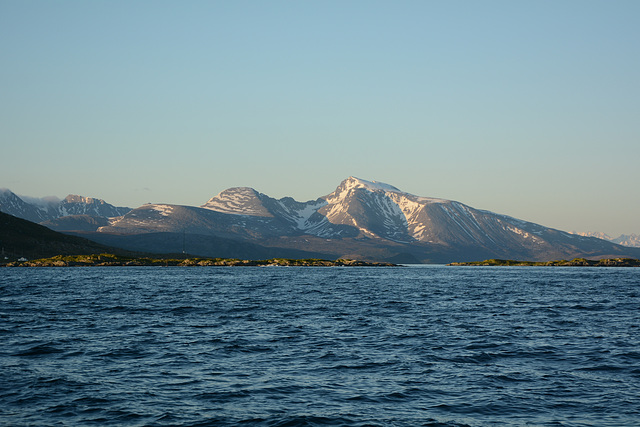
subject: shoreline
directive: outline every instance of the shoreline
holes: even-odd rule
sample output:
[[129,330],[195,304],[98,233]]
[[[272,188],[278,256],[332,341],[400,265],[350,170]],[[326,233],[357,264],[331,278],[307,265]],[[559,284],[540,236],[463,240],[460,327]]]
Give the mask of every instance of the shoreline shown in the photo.
[[447,266],[494,266],[507,267],[514,266],[557,267],[640,267],[640,260],[631,258],[614,258],[595,260],[590,260],[583,258],[576,258],[572,260],[558,260],[542,262],[494,259],[490,259],[482,261],[466,262],[455,262],[447,264]]
[[275,258],[263,260],[245,260],[230,258],[213,258],[191,257],[183,259],[172,258],[129,257],[110,254],[95,254],[93,255],[80,255],[70,256],[60,255],[52,257],[32,260],[12,262],[0,265],[2,267],[104,267],[147,266],[165,267],[172,266],[181,267],[204,266],[243,266],[247,267],[256,266],[292,266],[325,267],[396,267],[396,264],[381,262],[373,262],[345,259],[338,259],[334,261],[319,259],[297,259]]

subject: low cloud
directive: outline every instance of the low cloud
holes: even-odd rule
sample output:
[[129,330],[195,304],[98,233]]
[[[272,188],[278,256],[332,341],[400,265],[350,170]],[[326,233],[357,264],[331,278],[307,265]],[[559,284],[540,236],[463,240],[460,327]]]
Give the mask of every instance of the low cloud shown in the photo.
[[55,205],[61,202],[60,198],[56,196],[47,196],[40,198],[33,197],[29,196],[18,195],[24,202],[40,206],[44,206],[44,207],[48,206]]

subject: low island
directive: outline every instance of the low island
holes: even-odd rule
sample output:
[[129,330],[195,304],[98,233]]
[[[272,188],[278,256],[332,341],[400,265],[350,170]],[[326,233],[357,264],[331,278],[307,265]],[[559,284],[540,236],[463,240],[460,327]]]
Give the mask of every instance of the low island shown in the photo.
[[615,258],[595,260],[591,260],[583,258],[576,258],[572,260],[559,260],[543,262],[527,261],[492,259],[482,261],[470,262],[457,262],[446,264],[450,266],[534,266],[557,267],[640,267],[640,260],[631,258]]
[[181,259],[177,258],[165,258],[133,257],[111,254],[95,254],[93,255],[59,255],[54,257],[20,261],[7,263],[5,267],[72,267],[95,266],[302,266],[319,267],[352,266],[380,266],[384,267],[395,266],[395,264],[380,262],[373,262],[345,259],[338,259],[334,261],[318,259],[294,259],[276,258],[264,260],[247,260],[223,258],[205,258],[193,257]]

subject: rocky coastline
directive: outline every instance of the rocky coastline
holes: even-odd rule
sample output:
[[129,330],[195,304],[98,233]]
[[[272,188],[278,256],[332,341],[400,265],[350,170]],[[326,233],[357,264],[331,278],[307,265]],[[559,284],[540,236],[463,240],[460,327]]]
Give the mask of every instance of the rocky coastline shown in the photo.
[[533,266],[556,267],[640,267],[640,260],[631,258],[614,258],[595,260],[591,260],[583,258],[576,258],[572,260],[558,260],[543,262],[527,261],[492,259],[482,261],[470,262],[457,262],[446,264],[450,266]]
[[3,266],[7,267],[104,267],[115,266],[119,267],[126,266],[175,266],[179,267],[202,266],[285,266],[332,267],[382,267],[395,266],[395,264],[380,262],[371,262],[347,259],[328,260],[318,259],[295,259],[275,258],[264,260],[247,260],[224,258],[206,258],[192,257],[180,259],[176,258],[169,258],[129,257],[111,254],[95,254],[93,255],[82,255],[68,256],[60,255],[49,258],[11,262]]

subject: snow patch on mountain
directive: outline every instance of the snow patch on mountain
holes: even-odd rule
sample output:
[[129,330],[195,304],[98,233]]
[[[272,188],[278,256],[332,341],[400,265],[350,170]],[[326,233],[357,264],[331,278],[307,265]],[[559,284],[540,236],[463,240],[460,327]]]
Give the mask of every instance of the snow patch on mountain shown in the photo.
[[386,193],[389,195],[397,193],[406,198],[410,198],[415,202],[420,204],[431,203],[447,203],[451,202],[450,200],[430,197],[418,196],[402,191],[396,187],[379,181],[369,181],[352,176],[341,183],[340,187],[337,188],[344,192],[357,188],[362,188],[373,192],[377,191]]
[[640,247],[640,235],[636,234],[626,235],[624,234],[612,240],[612,242],[625,246],[630,247]]
[[302,209],[295,211],[293,218],[295,222],[298,229],[304,231],[312,230],[318,226],[317,222],[310,221],[312,216],[317,213],[318,209],[319,209],[327,204],[327,202],[323,200],[318,200],[320,201],[306,203]]
[[530,239],[535,242],[537,242],[541,239],[531,234],[526,231],[514,226],[507,226],[506,229],[512,232],[521,236],[526,239]]
[[173,211],[174,211],[174,207],[170,205],[156,204],[158,205],[153,205],[152,209],[158,212],[161,216],[166,216],[164,217],[170,216]]
[[371,191],[398,192],[401,191],[397,188],[388,184],[376,181],[370,181],[351,176],[347,180],[343,181],[342,186],[344,186],[344,191],[348,191],[357,188],[364,188]]
[[602,232],[580,232],[572,231],[571,234],[573,234],[585,237],[594,237],[600,239],[609,241],[613,240],[613,238],[607,234]]
[[72,215],[87,215],[101,217],[111,217],[124,215],[132,209],[129,208],[117,207],[110,204],[101,199],[76,195],[69,195],[57,205],[58,215],[59,217]]
[[223,213],[237,215],[255,216],[272,217],[273,215],[265,208],[261,202],[257,191],[248,187],[235,187],[223,191],[201,206],[203,208]]

